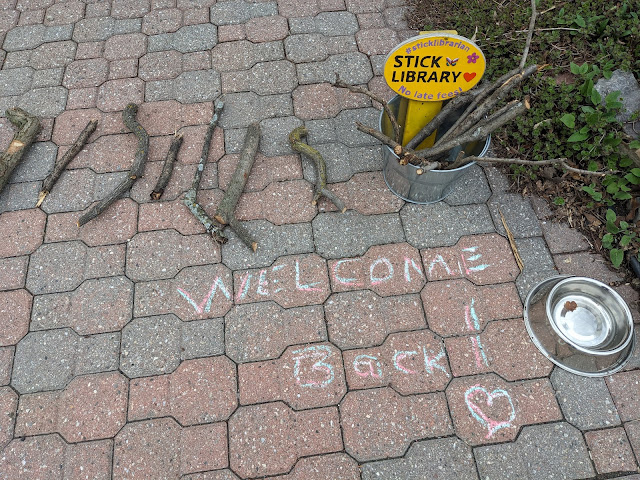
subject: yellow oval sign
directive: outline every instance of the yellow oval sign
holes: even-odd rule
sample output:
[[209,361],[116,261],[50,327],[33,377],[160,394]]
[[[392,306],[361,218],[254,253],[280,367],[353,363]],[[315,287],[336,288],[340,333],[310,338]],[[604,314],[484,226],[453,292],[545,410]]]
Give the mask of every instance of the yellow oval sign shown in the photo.
[[440,101],[448,99],[472,88],[479,82],[485,71],[486,63],[484,55],[478,46],[467,38],[452,34],[432,33],[412,38],[397,46],[387,57],[384,67],[384,77],[390,88],[400,95],[413,100],[428,101]]

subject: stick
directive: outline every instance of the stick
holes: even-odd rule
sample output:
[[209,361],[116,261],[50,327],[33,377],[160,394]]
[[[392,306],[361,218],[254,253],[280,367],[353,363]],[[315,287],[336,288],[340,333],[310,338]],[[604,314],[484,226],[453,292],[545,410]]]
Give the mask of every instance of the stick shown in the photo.
[[[423,159],[418,156],[416,151],[404,147],[379,131],[373,128],[366,126],[359,122],[356,122],[356,126],[358,130],[363,132],[372,136],[393,149],[394,153],[399,157],[399,163],[402,165],[406,165],[410,163],[414,165],[419,165],[423,163]],[[424,165],[422,170],[430,170],[438,168],[439,164],[436,162],[431,163],[433,164]]]
[[117,186],[112,192],[99,202],[86,213],[80,217],[77,223],[79,227],[85,224],[99,215],[111,205],[116,200],[130,189],[138,178],[142,176],[149,149],[149,136],[143,127],[137,122],[136,117],[138,110],[138,105],[131,103],[126,106],[123,112],[123,120],[126,126],[135,134],[138,139],[138,143],[136,152],[132,166],[126,179]]
[[92,133],[96,130],[98,122],[96,119],[90,121],[79,135],[74,144],[70,147],[59,161],[55,164],[53,172],[47,176],[43,183],[36,206],[36,207],[40,207],[44,200],[51,190],[61,175],[64,170],[70,162],[82,149],[87,142]]
[[537,14],[536,7],[536,0],[531,0],[531,4],[532,12],[528,32],[527,38],[524,50],[519,66],[522,70],[524,67],[526,62],[530,47],[532,41]]
[[506,222],[506,220],[501,210],[498,209],[501,219],[503,226],[504,227],[511,247],[517,264],[521,272],[524,270],[524,264],[518,250],[515,242],[514,237]]
[[522,113],[527,110],[526,104],[519,102],[511,107],[509,111],[505,113],[501,116],[485,123],[481,127],[470,130],[464,134],[459,136],[454,140],[444,143],[436,144],[431,148],[422,150],[416,153],[420,158],[427,159],[437,157],[453,148],[463,144],[480,140],[487,137],[491,132],[512,120]]
[[17,107],[6,110],[6,116],[17,130],[14,135],[12,140],[5,152],[0,155],[0,193],[8,182],[13,171],[20,161],[27,150],[35,140],[40,130],[40,120],[36,117]]
[[572,167],[566,163],[567,159],[565,158],[559,158],[543,160],[527,160],[515,158],[485,157],[470,156],[463,158],[461,163],[456,165],[451,164],[444,167],[445,170],[459,167],[475,161],[482,162],[504,164],[514,164],[530,166],[555,165],[560,165],[567,170],[579,174],[597,176],[604,176],[619,173],[613,170],[601,171],[591,171],[579,169]]
[[161,197],[170,179],[174,166],[178,152],[183,142],[183,134],[176,134],[170,145],[170,146],[163,165],[163,169],[155,187],[149,197],[153,200],[159,200]]
[[248,129],[240,159],[225,194],[218,207],[213,218],[222,225],[229,225],[242,241],[255,252],[258,245],[246,228],[235,219],[234,212],[240,197],[244,189],[249,176],[250,171],[254,163],[260,139],[260,128],[258,123],[252,123]]
[[400,140],[400,127],[395,116],[391,110],[387,102],[374,93],[367,89],[358,86],[350,85],[341,80],[338,74],[336,74],[336,81],[333,86],[346,88],[352,92],[365,95],[377,102],[381,104],[391,123],[394,131],[394,140],[399,143]]
[[224,106],[223,101],[217,101],[214,106],[214,112],[206,132],[200,159],[194,177],[191,188],[186,192],[183,203],[205,228],[206,232],[210,234],[215,242],[221,245],[227,242],[227,238],[222,234],[223,228],[210,218],[202,206],[196,200],[197,194],[207,159],[213,134]]
[[446,104],[435,117],[412,138],[406,145],[407,148],[414,149],[423,141],[433,133],[439,127],[452,111],[473,101],[476,95],[471,92],[466,92],[457,96]]
[[332,192],[326,188],[326,164],[320,152],[302,141],[302,137],[307,137],[308,131],[303,125],[293,130],[289,135],[289,139],[292,149],[312,159],[316,169],[316,180],[314,196],[312,201],[312,205],[316,205],[320,197],[323,196],[330,200],[338,209],[343,214],[346,210],[344,203]]

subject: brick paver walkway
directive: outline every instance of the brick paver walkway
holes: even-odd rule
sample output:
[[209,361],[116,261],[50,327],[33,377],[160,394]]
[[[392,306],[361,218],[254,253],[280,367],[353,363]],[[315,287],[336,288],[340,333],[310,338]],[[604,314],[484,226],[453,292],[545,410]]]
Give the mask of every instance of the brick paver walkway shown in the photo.
[[[519,479],[636,478],[640,459],[640,360],[637,353],[625,371],[604,379],[585,379],[553,367],[530,342],[522,321],[522,301],[533,284],[558,272],[587,275],[617,286],[637,315],[637,294],[588,250],[588,242],[565,226],[552,223],[542,202],[507,192],[507,180],[493,169],[476,166],[445,202],[424,206],[406,204],[387,189],[382,174],[382,146],[353,127],[356,120],[375,125],[380,111],[367,99],[331,87],[336,72],[347,82],[363,85],[389,96],[380,72],[387,51],[416,32],[407,31],[402,0],[69,0],[0,0],[0,109],[18,105],[44,118],[44,129],[0,199],[0,479],[299,479]],[[248,124],[259,120],[262,131],[259,156],[236,214],[261,241],[254,255],[234,236],[220,249],[180,202],[192,181],[213,101],[223,94],[226,106],[214,139],[199,201],[213,212],[234,170]],[[122,124],[121,111],[128,102],[140,103],[139,120],[152,137],[144,179],[99,218],[78,229],[77,217],[127,174],[137,142]],[[327,159],[330,187],[347,203],[348,213],[340,214],[326,201],[312,207],[312,165],[289,150],[287,134],[302,123],[310,130],[309,140]],[[40,208],[34,208],[42,180],[91,117],[99,120],[98,130]],[[160,202],[149,199],[173,132],[183,132],[185,140],[169,188]],[[497,210],[502,209],[526,264],[519,273]],[[13,133],[7,120],[0,117],[0,148],[5,149]]]

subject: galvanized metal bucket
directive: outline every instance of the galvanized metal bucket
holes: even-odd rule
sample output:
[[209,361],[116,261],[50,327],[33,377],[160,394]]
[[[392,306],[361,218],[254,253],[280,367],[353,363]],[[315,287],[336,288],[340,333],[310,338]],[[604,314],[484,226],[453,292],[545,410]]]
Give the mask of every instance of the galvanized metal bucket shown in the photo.
[[[419,176],[416,172],[420,168],[411,164],[405,165],[399,165],[399,158],[390,147],[383,145],[384,165],[383,173],[386,183],[392,192],[406,201],[419,204],[428,204],[440,201],[446,197],[452,190],[457,180],[462,177],[475,162],[470,163],[456,169],[448,170],[434,170],[426,171]],[[475,142],[463,145],[467,156],[476,156],[481,157],[487,154],[492,137],[488,136],[485,142]],[[379,127],[380,131],[387,135],[391,135],[391,125],[384,111],[380,114]],[[452,114],[450,118],[437,131],[441,134],[451,127],[461,112]],[[400,103],[401,97],[397,96],[388,103],[394,115],[397,115]]]
[[525,302],[524,315],[526,328],[533,342],[544,355],[555,364],[574,374],[591,377],[599,377],[612,374],[622,369],[633,353],[635,343],[634,326],[630,310],[619,294],[605,284],[586,277],[574,277],[560,276],[545,280],[532,289]]

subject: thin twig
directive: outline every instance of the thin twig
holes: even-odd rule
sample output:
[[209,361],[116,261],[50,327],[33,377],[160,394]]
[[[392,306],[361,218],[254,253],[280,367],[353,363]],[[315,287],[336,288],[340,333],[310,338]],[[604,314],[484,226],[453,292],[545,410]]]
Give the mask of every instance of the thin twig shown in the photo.
[[[484,157],[474,156],[464,157],[464,162],[461,166],[473,162],[482,162],[504,164],[513,164],[529,166],[560,165],[567,170],[579,174],[595,176],[604,176],[618,173],[617,171],[611,170],[597,172],[579,169],[572,167],[566,163],[568,159],[564,158],[559,158],[543,160],[527,160],[516,158]],[[451,165],[447,165],[443,169],[450,169]]]
[[536,0],[531,0],[531,7],[532,11],[530,21],[529,28],[524,50],[519,66],[522,70],[524,68],[530,48],[533,36],[535,23],[537,15],[536,6]]
[[499,208],[498,210],[502,223],[505,230],[516,261],[517,265],[521,272],[524,270],[524,264],[517,248],[514,237],[511,231],[508,226],[505,218],[501,210]]
[[341,80],[338,74],[336,74],[336,79],[334,86],[347,89],[354,93],[362,94],[381,104],[391,123],[394,131],[394,140],[398,143],[400,140],[400,127],[396,118],[389,106],[387,102],[377,95],[369,90],[361,87],[348,84]]

